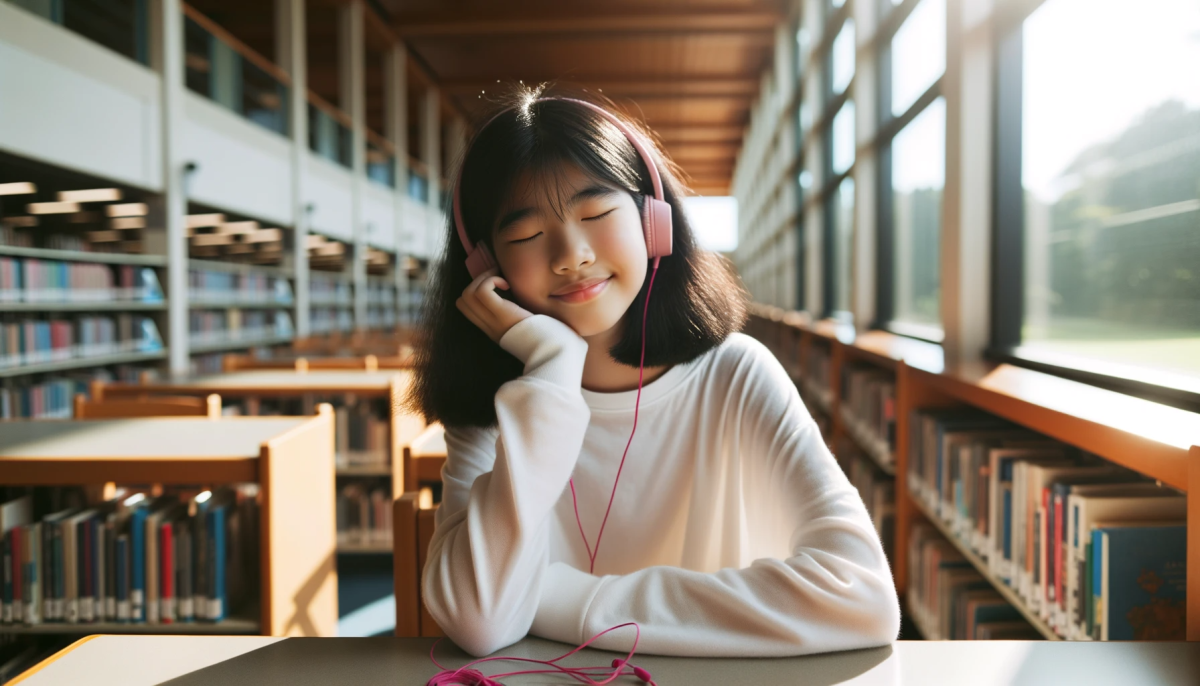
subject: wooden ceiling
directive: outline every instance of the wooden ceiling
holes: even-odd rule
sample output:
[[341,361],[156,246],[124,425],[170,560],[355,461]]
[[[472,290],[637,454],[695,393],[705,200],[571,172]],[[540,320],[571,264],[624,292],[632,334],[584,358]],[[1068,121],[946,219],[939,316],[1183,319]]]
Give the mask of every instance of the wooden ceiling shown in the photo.
[[[381,56],[389,42],[398,36],[409,48],[410,149],[417,143],[417,102],[426,81],[438,83],[444,97],[446,119],[459,112],[473,124],[494,105],[489,99],[519,81],[529,84],[552,82],[568,88],[600,91],[628,113],[646,122],[660,137],[668,153],[688,174],[693,189],[703,194],[727,194],[751,105],[757,95],[762,71],[772,59],[774,31],[784,17],[784,0],[369,0],[365,30],[367,127],[382,133],[383,107]],[[334,105],[339,101],[337,33],[337,8],[349,0],[307,0],[308,87]],[[198,9],[269,59],[274,58],[274,14],[270,0],[188,0]]]
[[618,0],[614,2],[567,0],[378,0],[395,32],[430,72],[455,108],[474,121],[493,106],[488,97],[509,84],[552,82],[568,87],[596,89],[658,132],[669,154],[689,176],[694,190],[706,194],[727,194],[737,153],[752,103],[757,95],[760,75],[772,56],[775,27],[784,19],[779,0]]

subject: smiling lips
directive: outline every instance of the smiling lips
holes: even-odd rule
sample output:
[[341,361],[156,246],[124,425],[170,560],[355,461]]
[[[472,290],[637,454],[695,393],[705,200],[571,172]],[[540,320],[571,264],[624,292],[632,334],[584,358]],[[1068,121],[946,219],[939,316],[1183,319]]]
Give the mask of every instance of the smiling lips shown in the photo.
[[612,277],[611,276],[604,278],[588,279],[569,286],[559,292],[552,294],[551,297],[569,303],[577,304],[587,302],[597,297],[604,291]]

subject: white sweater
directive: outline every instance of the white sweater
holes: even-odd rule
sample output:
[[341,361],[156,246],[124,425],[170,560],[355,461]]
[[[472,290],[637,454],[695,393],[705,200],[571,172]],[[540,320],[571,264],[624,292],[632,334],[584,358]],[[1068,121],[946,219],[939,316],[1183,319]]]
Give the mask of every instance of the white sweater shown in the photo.
[[[423,578],[423,597],[432,616],[455,643],[474,655],[490,654],[530,634],[575,645],[616,624],[638,622],[641,632],[638,652],[687,656],[783,656],[875,646],[895,640],[901,623],[898,600],[884,552],[860,497],[835,462],[782,366],[760,343],[740,333],[690,363],[676,366],[643,388],[637,432],[625,464],[593,574],[575,518],[568,481],[573,476],[583,526],[593,547],[631,427],[636,392],[598,393],[580,389],[587,343],[564,323],[536,314],[511,328],[499,344],[525,364],[524,375],[503,385],[496,394],[497,429],[448,429],[443,496]],[[610,632],[593,646],[624,651],[633,643],[633,629]]]

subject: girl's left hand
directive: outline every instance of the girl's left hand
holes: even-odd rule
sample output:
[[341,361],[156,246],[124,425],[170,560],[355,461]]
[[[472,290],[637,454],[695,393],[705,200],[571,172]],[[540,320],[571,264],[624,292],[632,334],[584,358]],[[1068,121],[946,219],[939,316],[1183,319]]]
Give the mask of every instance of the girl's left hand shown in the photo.
[[494,268],[476,278],[463,292],[462,296],[456,300],[456,305],[470,321],[484,331],[490,339],[497,343],[512,326],[533,315],[515,303],[500,296],[495,289],[500,288],[508,291],[511,287],[506,280],[498,275],[498,270]]

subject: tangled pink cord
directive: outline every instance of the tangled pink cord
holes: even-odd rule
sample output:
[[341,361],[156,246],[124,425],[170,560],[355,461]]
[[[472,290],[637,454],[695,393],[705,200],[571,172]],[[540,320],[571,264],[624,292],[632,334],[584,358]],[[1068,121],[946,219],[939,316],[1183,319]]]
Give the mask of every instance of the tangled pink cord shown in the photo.
[[[579,646],[560,656],[549,660],[540,660],[529,658],[497,656],[477,659],[453,670],[441,665],[434,656],[434,651],[440,639],[431,647],[430,660],[442,670],[428,681],[426,686],[503,686],[499,680],[513,676],[554,673],[566,675],[581,683],[593,686],[603,686],[622,676],[635,676],[650,686],[657,686],[647,670],[628,663],[635,653],[640,635],[640,627],[634,621],[612,627],[597,634]],[[624,659],[618,658],[613,660],[610,667],[599,666],[589,667],[566,667],[556,663],[580,651],[605,634],[627,626],[634,626],[636,634],[632,647]],[[527,662],[547,666],[551,669],[523,670],[491,675],[485,675],[472,666],[493,661]],[[611,674],[601,681],[594,679],[592,675],[601,676],[611,670]]]

